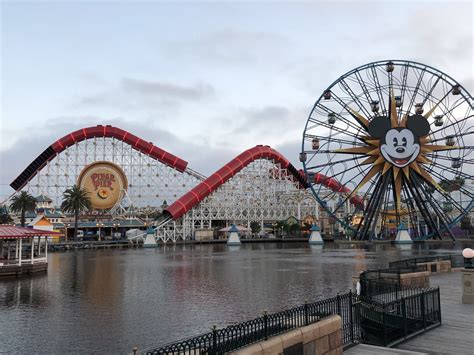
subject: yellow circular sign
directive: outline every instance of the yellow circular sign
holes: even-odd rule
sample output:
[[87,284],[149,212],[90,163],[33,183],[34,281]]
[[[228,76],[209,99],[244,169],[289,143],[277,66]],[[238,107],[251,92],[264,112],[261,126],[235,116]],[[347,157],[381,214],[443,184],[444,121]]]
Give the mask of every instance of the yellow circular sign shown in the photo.
[[123,196],[128,184],[127,179],[122,169],[118,166],[110,162],[101,161],[93,163],[85,167],[80,174],[78,180],[78,186],[88,191],[92,206],[95,209],[108,209],[114,206]]

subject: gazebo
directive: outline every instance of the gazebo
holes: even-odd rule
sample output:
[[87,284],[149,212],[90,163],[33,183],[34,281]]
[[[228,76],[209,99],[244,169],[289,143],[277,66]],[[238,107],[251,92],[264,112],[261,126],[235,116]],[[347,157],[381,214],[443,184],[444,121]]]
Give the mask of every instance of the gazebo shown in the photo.
[[47,270],[47,257],[48,237],[59,234],[55,232],[29,228],[19,227],[8,225],[0,225],[0,277],[7,276],[19,276]]

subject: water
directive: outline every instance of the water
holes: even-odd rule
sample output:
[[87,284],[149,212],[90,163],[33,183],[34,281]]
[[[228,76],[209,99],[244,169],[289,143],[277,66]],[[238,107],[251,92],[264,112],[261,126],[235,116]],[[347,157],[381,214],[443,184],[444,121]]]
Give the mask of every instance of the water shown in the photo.
[[50,253],[48,274],[0,281],[0,352],[17,353],[128,353],[134,345],[142,348],[156,346],[186,337],[208,331],[212,325],[222,326],[256,317],[264,310],[276,311],[309,301],[333,296],[339,291],[344,292],[351,288],[351,277],[368,268],[387,267],[389,261],[407,258],[418,255],[460,253],[463,246],[459,244],[454,247],[450,244],[401,246],[379,245],[369,247],[332,246],[312,247],[305,243],[274,244],[262,243],[229,248],[225,245],[187,245],[167,246],[156,249],[88,250]]

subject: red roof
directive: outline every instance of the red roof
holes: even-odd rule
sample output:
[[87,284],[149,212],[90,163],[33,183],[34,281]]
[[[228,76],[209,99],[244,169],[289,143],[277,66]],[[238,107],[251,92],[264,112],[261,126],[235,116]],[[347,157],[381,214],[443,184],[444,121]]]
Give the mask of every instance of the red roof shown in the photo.
[[61,233],[50,231],[41,230],[29,228],[12,226],[10,225],[0,225],[0,239],[15,238],[29,238],[33,236],[45,236],[60,235]]

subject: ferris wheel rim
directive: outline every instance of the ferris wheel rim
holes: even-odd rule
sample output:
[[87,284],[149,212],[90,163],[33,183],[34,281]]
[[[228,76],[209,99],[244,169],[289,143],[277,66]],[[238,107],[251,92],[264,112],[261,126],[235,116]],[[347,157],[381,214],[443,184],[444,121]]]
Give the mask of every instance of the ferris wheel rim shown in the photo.
[[[389,63],[410,68],[419,69],[426,71],[432,75],[444,80],[444,82],[453,86],[456,85],[460,88],[462,98],[473,108],[473,99],[471,93],[461,84],[451,76],[434,67],[416,61],[396,59],[388,59],[384,60],[380,60],[364,64],[348,71],[332,82],[320,95],[315,102],[311,109],[303,131],[302,138],[301,152],[305,154],[305,146],[307,135],[308,127],[312,115],[315,110],[324,97],[325,93],[329,91],[342,80],[360,71],[385,65]],[[340,223],[346,228],[356,232],[356,229],[343,219],[339,218],[331,210],[326,208],[326,204],[314,187],[313,183],[309,182],[309,186],[319,205],[324,208],[328,215]],[[470,210],[474,207],[474,195],[467,207],[462,209],[458,215],[452,220],[448,227],[450,228],[468,214]],[[306,160],[302,162],[305,175],[309,178],[310,174]],[[436,233],[432,232],[423,236],[424,240],[431,237]],[[473,116],[464,117],[466,120]],[[441,228],[441,232],[445,231],[445,228]],[[453,125],[458,122],[456,120]],[[364,214],[365,208],[362,212]]]

